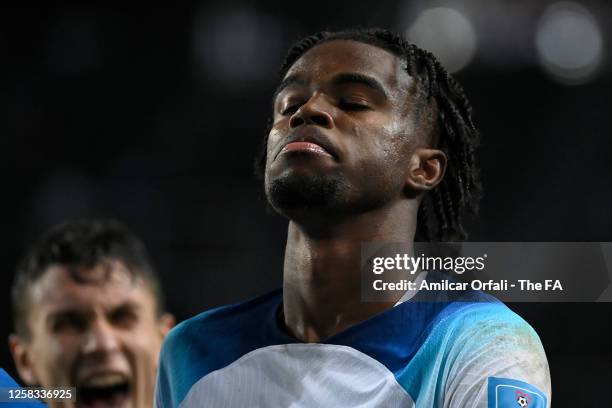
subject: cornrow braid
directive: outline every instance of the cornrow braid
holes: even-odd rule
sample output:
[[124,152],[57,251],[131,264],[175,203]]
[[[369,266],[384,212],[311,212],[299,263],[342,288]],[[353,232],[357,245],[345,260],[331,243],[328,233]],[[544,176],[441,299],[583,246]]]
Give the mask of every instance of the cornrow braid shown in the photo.
[[[461,85],[453,78],[437,60],[433,54],[405,41],[402,37],[384,29],[352,29],[335,32],[320,32],[302,39],[291,46],[280,70],[280,77],[283,78],[292,65],[308,50],[324,42],[335,40],[352,40],[379,47],[390,52],[405,61],[405,68],[408,74],[415,79],[417,116],[423,108],[430,109],[437,116],[432,137],[432,146],[443,151],[447,157],[447,167],[445,176],[439,184],[424,197],[418,210],[416,240],[423,241],[450,241],[465,240],[467,236],[463,223],[465,213],[476,214],[481,194],[481,188],[479,172],[475,162],[475,151],[479,142],[479,134],[472,119],[472,108]],[[271,119],[256,163],[256,174],[263,179],[265,167],[267,138],[272,125]]]

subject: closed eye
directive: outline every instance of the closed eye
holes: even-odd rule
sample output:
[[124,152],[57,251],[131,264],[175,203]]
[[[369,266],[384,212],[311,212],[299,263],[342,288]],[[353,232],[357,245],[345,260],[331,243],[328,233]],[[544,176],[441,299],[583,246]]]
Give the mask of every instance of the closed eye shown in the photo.
[[108,317],[111,322],[115,325],[119,327],[123,327],[128,328],[135,324],[138,320],[138,314],[136,308],[132,305],[123,305],[114,310],[110,313]]
[[345,110],[356,111],[368,110],[372,109],[370,106],[364,103],[348,101],[340,101],[339,105],[340,105],[341,108]]

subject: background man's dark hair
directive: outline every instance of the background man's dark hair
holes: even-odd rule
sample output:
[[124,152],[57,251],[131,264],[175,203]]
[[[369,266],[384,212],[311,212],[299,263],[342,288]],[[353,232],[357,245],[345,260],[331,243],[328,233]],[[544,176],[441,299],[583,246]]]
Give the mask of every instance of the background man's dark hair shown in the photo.
[[[463,240],[467,238],[463,223],[465,212],[476,213],[481,193],[481,187],[479,175],[475,162],[475,151],[480,137],[471,117],[471,106],[460,84],[450,75],[431,53],[410,44],[397,35],[382,29],[353,29],[335,32],[320,32],[300,40],[291,46],[280,71],[280,77],[283,78],[292,65],[308,50],[322,43],[333,40],[351,40],[373,45],[388,51],[405,61],[408,74],[415,79],[415,92],[417,116],[424,114],[433,115],[432,134],[430,139],[432,146],[445,152],[448,162],[445,176],[438,186],[429,192],[424,198],[418,210],[416,241],[450,241]],[[262,149],[256,163],[256,173],[262,179],[265,171],[267,138],[273,122],[270,119]]]
[[30,335],[27,322],[30,303],[28,299],[30,287],[41,278],[49,267],[55,265],[66,266],[74,281],[86,283],[101,278],[97,276],[88,275],[88,270],[106,261],[115,260],[123,263],[133,279],[139,278],[149,285],[156,302],[157,313],[161,315],[164,310],[164,301],[159,282],[143,242],[125,226],[116,220],[96,220],[83,219],[64,222],[53,228],[41,237],[31,248],[21,262],[13,282],[12,297],[13,315],[16,333],[24,339],[28,339]]

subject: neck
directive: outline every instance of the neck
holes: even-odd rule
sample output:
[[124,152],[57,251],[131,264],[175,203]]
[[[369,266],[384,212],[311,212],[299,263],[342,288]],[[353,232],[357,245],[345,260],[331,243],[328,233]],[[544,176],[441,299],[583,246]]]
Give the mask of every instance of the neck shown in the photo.
[[382,302],[365,302],[361,300],[361,244],[371,242],[404,242],[411,248],[416,226],[417,204],[412,200],[404,200],[392,206],[325,223],[317,221],[316,228],[311,228],[303,222],[290,221],[289,226],[284,265],[283,294],[283,310],[286,327],[294,337],[307,342],[315,342],[323,340],[393,306],[400,298],[402,294],[388,292]]

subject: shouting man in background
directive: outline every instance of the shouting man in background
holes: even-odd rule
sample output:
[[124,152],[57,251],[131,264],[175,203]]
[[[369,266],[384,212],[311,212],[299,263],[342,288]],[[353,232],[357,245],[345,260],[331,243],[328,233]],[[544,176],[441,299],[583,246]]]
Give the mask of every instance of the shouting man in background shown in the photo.
[[50,231],[37,242],[23,260],[18,270],[13,288],[13,302],[16,333],[9,338],[10,347],[19,375],[28,386],[57,387],[76,387],[76,399],[72,401],[59,399],[47,400],[49,407],[103,407],[148,408],[152,406],[158,357],[163,338],[172,326],[175,318],[165,312],[160,285],[141,240],[117,221],[82,220],[63,223]]

